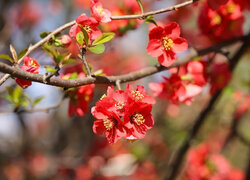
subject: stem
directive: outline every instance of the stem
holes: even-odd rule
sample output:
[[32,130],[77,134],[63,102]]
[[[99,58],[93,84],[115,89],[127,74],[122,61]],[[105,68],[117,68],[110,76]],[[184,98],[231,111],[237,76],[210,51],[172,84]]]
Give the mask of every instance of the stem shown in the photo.
[[81,58],[83,62],[87,72],[87,76],[91,76],[91,72],[87,61],[86,59],[85,52],[86,54],[86,50],[87,49],[83,48],[81,50]]

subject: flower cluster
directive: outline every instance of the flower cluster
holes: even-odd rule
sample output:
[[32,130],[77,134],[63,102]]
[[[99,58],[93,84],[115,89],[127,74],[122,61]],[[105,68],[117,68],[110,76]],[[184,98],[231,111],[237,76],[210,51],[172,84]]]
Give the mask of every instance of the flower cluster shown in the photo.
[[[40,69],[40,65],[35,59],[31,58],[28,56],[27,55],[24,59],[24,65],[23,65],[19,67],[25,71],[32,73],[37,73],[35,74],[39,73]],[[18,85],[22,87],[22,88],[26,88],[32,84],[32,82],[24,79],[15,78],[16,81]]]
[[115,143],[118,139],[122,138],[131,139],[140,139],[144,138],[147,130],[153,128],[154,120],[151,114],[152,106],[155,102],[155,101],[151,96],[147,95],[145,90],[143,86],[138,85],[135,91],[133,87],[128,84],[127,85],[126,91],[122,90],[118,90],[114,91],[113,87],[108,87],[107,94],[102,97],[91,110],[93,116],[97,119],[94,123],[93,128],[94,133],[99,134],[105,133],[107,139],[109,143]]
[[168,24],[164,27],[158,26],[150,30],[149,35],[149,42],[147,48],[147,50],[148,54],[154,57],[157,57],[160,64],[167,67],[171,65],[177,58],[176,52],[181,52],[187,49],[188,48],[188,44],[186,40],[185,39],[180,37],[180,28],[178,24],[174,22]]
[[69,33],[72,38],[76,38],[76,35],[83,30],[80,28],[82,28],[87,32],[90,39],[90,40],[94,40],[95,39],[100,35],[101,35],[101,31],[99,30],[97,26],[101,24],[99,23],[106,23],[111,21],[110,16],[111,18],[111,14],[108,10],[104,9],[103,8],[101,3],[96,0],[91,0],[91,10],[93,17],[89,17],[85,14],[83,14],[80,16],[76,18],[76,24],[73,26],[71,28]]
[[193,97],[197,95],[202,91],[202,85],[203,87],[206,83],[206,77],[207,77],[205,69],[206,65],[206,63],[200,60],[201,61],[192,61],[188,63],[180,68],[178,74],[174,71],[169,78],[165,77],[162,78],[164,78],[164,82],[158,83],[150,83],[149,86],[152,91],[153,91],[155,97],[156,96],[162,98],[167,98],[170,102],[174,104],[178,104],[179,102],[184,103],[188,105],[193,101]]
[[204,3],[203,7],[201,10],[198,21],[201,32],[205,35],[211,39],[216,42],[227,39],[232,38],[230,37],[241,36],[243,33],[243,28],[242,28],[244,21],[244,17],[242,12],[242,8],[238,1],[229,0],[227,4],[220,6],[220,8],[216,10],[210,9],[207,3]]
[[189,180],[193,180],[195,179],[199,180],[204,179],[218,179],[237,180],[241,180],[245,179],[244,177],[244,173],[241,171],[232,167],[231,166],[229,162],[221,155],[217,153],[213,153],[209,145],[204,143],[205,144],[202,144],[197,147],[192,148],[188,153],[187,158],[187,164],[185,172],[185,179]]
[[[82,116],[89,112],[88,104],[92,101],[94,93],[94,91],[93,91],[95,86],[94,84],[90,84],[90,85],[81,86],[72,90],[68,91],[67,94],[70,98],[69,103],[68,114],[71,118],[74,115],[78,116]],[[81,72],[82,73],[76,74],[69,73],[61,76],[61,78],[65,79],[69,79],[80,78],[85,77],[85,74]],[[76,75],[76,77],[73,76]]]

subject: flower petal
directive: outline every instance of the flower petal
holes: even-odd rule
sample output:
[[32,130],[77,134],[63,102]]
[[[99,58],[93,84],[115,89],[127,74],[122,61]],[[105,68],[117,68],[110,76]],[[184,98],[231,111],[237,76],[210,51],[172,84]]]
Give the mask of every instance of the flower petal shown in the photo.
[[178,38],[180,35],[180,29],[179,25],[175,22],[174,22],[167,24],[164,28],[166,34],[164,34],[168,37],[173,38]]
[[149,40],[156,39],[161,39],[163,35],[164,29],[162,27],[158,26],[154,28],[149,32]]
[[150,40],[147,47],[147,53],[152,56],[155,57],[159,57],[163,53],[161,45],[162,45],[160,40],[154,39],[152,40]]
[[172,48],[174,52],[180,52],[184,51],[188,48],[188,44],[186,40],[183,38],[179,38],[181,37],[177,38],[173,40],[174,44]]
[[172,51],[165,51],[162,55],[158,57],[158,62],[162,65],[166,67],[168,67],[173,64],[177,57],[175,53]]

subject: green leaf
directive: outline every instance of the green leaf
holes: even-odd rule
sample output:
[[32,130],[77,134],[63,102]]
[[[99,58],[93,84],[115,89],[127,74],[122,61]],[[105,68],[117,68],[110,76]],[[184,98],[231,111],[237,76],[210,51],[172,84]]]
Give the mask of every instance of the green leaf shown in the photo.
[[46,35],[47,37],[49,33],[45,32],[41,32],[43,33],[40,33],[40,36],[42,39],[46,37]]
[[22,58],[26,53],[28,50],[28,48],[25,48],[22,50],[21,51],[18,55],[18,59]]
[[83,46],[84,38],[83,32],[79,32],[76,36],[77,43],[78,42],[81,46],[82,44]]
[[14,62],[12,58],[8,55],[4,54],[0,54],[0,58],[3,59],[10,61],[12,64]]
[[104,74],[102,69],[98,69],[100,70],[95,71],[93,74],[97,76],[104,76],[106,74]]
[[74,63],[75,61],[75,59],[68,59],[64,60],[62,64],[65,65],[70,63]]
[[75,71],[74,74],[73,72],[69,78],[70,79],[77,79],[78,77],[78,75]]
[[111,33],[102,33],[98,38],[94,40],[92,44],[95,45],[102,44],[109,41],[114,38],[115,34],[116,33],[109,32]]
[[19,105],[21,103],[19,103],[21,98],[22,92],[22,88],[20,86],[16,86],[13,92],[13,99],[14,103]]
[[142,13],[144,13],[143,7],[141,1],[142,0],[136,0],[139,6],[140,6],[141,12]]
[[41,96],[41,97],[36,98],[33,103],[32,106],[34,107],[45,98],[45,96]]
[[84,28],[82,25],[78,24],[78,25],[81,29],[84,37],[84,41],[87,46],[89,43],[89,37],[88,33]]
[[156,22],[157,21],[155,21],[153,16],[147,16],[146,20],[145,18],[145,23],[152,23],[156,25],[157,26],[158,26]]
[[56,72],[56,69],[50,66],[44,66],[46,70],[46,72],[48,72],[52,73]]
[[99,44],[93,47],[89,47],[88,49],[92,52],[96,54],[100,54],[104,52],[105,50],[105,46],[103,44]]

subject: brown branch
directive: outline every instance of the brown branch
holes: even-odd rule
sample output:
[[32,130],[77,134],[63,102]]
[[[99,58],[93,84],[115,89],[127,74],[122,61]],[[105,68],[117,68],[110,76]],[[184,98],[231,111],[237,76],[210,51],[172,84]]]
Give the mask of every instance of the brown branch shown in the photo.
[[130,15],[116,16],[112,16],[111,19],[113,20],[130,19],[144,19],[149,16],[153,16],[154,15],[163,13],[175,10],[179,10],[178,9],[194,3],[200,0],[190,0],[185,2],[184,2],[177,5],[174,5],[174,6],[161,9],[154,11],[147,12],[142,14],[134,15]]
[[[70,79],[68,80],[55,77],[51,77],[46,83],[47,85],[51,85],[55,86],[68,88],[82,86],[80,85],[95,84],[111,84],[115,85],[116,81],[120,79],[120,83],[126,83],[124,82],[134,81],[151,75],[162,71],[170,69],[174,67],[178,67],[186,63],[191,60],[195,57],[204,55],[214,51],[214,50],[231,44],[236,42],[240,40],[244,40],[246,36],[241,36],[243,37],[234,38],[228,41],[223,42],[207,48],[200,50],[197,51],[191,50],[189,54],[183,58],[177,60],[173,65],[169,67],[165,67],[158,64],[154,66],[147,67],[137,71],[131,72],[127,74],[115,76],[95,76],[87,77],[76,79]],[[6,73],[10,74],[14,77],[15,77],[32,81],[42,83],[44,83],[44,75],[31,73],[27,72],[23,70],[18,67],[9,66],[9,65],[2,63],[0,63],[0,71]]]
[[[154,15],[167,12],[178,9],[179,8],[184,7],[200,0],[190,0],[183,3],[166,8],[141,14],[137,15],[133,15],[115,16],[111,16],[112,21],[113,20],[130,19],[142,19],[148,17],[146,16]],[[27,56],[33,51],[51,39],[53,35],[57,34],[62,31],[74,25],[76,21],[72,21],[68,23],[61,26],[52,32],[47,36],[38,42],[34,45],[29,47],[28,51],[27,51],[23,57],[18,60],[18,64],[20,64],[23,60],[25,56]],[[0,80],[0,87],[10,76],[9,74],[5,74]]]
[[[172,162],[170,162],[166,176],[165,180],[171,180],[176,179],[177,175],[178,175],[179,169],[182,163],[186,153],[189,148],[190,147],[193,140],[199,131],[205,120],[208,114],[209,114],[217,100],[220,96],[222,92],[222,90],[220,90],[213,96],[207,106],[205,107],[196,120],[193,126],[190,130],[190,132],[187,138],[176,154],[176,155]],[[248,47],[248,43],[250,40],[250,34],[247,34],[249,35],[245,38],[243,43],[239,49],[233,57],[230,62],[230,70],[233,71],[240,59],[247,49]]]

